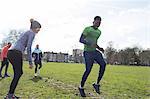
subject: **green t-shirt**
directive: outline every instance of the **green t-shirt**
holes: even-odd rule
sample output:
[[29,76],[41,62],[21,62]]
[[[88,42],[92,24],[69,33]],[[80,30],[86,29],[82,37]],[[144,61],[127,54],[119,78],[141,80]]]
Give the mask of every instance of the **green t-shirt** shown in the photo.
[[[86,27],[83,32],[83,36],[84,35],[86,40],[92,44],[97,44],[97,41],[100,35],[101,35],[101,31],[99,29],[95,29],[91,26],[87,27]],[[88,45],[84,44],[84,51],[94,51],[97,49],[95,48],[94,48]]]

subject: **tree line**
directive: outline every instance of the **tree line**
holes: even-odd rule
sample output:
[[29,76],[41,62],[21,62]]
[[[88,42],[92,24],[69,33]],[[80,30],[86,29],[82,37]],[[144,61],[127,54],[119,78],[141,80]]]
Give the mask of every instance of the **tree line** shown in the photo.
[[150,66],[150,49],[146,49],[146,50],[140,48],[136,46],[137,47],[128,47],[124,49],[116,50],[118,49],[113,48],[113,42],[109,42],[109,43],[106,49],[105,48],[105,52],[107,57],[107,64],[111,64],[114,65],[112,64],[125,65],[129,65],[144,66]]
[[[107,64],[111,64],[111,65],[115,64],[122,65],[130,65],[145,66],[150,66],[150,49],[147,49],[145,50],[136,46],[137,47],[128,47],[124,49],[120,49],[120,50],[114,48],[113,46],[113,42],[111,40],[108,44],[107,49],[106,47],[105,52],[107,59],[106,57]],[[1,49],[5,44],[5,43],[10,42],[13,44],[19,37],[22,32],[24,32],[24,30],[18,30],[12,29],[14,30],[10,30],[10,31],[6,37],[4,38],[0,44],[1,45]]]

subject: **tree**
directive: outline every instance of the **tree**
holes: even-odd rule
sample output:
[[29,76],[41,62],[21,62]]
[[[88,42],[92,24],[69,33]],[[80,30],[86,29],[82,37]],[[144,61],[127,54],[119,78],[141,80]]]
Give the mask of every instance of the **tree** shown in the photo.
[[107,63],[109,64],[113,64],[117,61],[115,57],[117,56],[115,56],[117,52],[118,51],[114,48],[113,47],[113,42],[111,40],[109,43],[108,41],[108,46],[105,50],[105,51],[107,58]]
[[6,37],[2,40],[1,47],[3,47],[6,43],[11,42],[13,44],[17,41],[21,33],[25,31],[21,30],[17,30],[14,29],[10,30],[10,31]]
[[119,53],[119,57],[118,55],[119,59],[118,57],[120,63],[124,65],[140,65],[140,61],[139,57],[140,49],[137,47],[129,48],[129,47],[123,50],[120,50]]
[[150,66],[150,50],[148,49],[146,50],[144,50],[139,53],[140,64],[144,66]]

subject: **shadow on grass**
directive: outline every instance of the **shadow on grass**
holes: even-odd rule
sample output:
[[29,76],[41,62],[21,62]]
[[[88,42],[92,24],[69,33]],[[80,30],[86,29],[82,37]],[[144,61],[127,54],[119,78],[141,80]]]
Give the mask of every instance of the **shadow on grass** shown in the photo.
[[36,77],[31,78],[33,79],[29,79],[32,80],[34,82],[39,82],[37,81],[42,80],[42,77],[38,76]]

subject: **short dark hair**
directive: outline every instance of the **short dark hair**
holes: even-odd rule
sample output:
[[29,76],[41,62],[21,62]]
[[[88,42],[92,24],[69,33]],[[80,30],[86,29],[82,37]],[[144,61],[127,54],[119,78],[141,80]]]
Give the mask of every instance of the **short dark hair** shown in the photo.
[[11,42],[6,43],[9,44],[11,44]]
[[99,19],[101,22],[101,17],[100,16],[96,16],[95,15],[94,20]]

